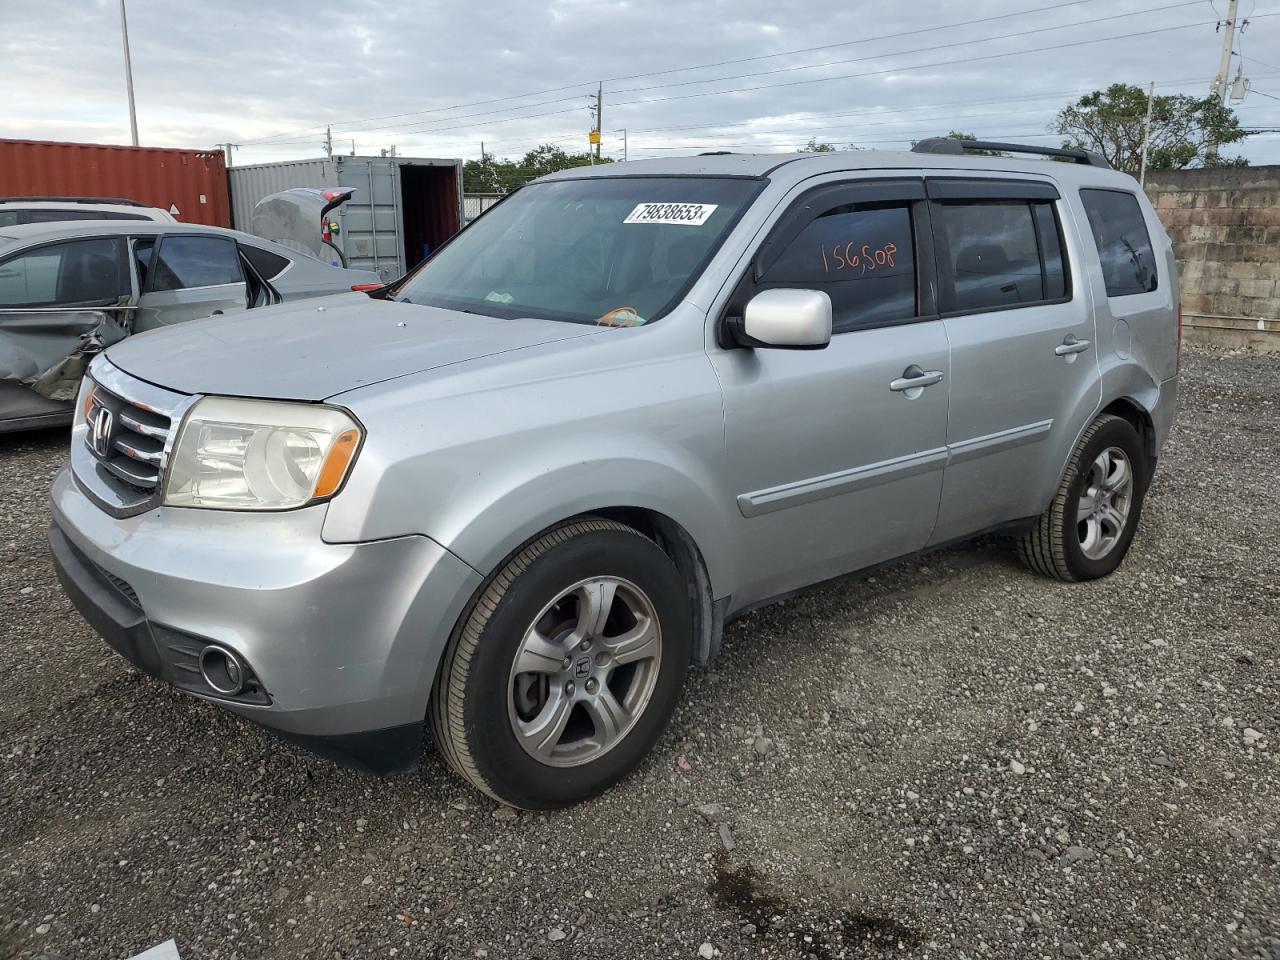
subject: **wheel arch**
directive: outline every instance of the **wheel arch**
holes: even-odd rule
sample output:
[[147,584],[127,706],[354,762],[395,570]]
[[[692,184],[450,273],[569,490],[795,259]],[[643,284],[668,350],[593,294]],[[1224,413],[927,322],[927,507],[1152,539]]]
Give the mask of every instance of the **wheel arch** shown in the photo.
[[1100,410],[1098,415],[1110,414],[1121,418],[1130,423],[1138,434],[1142,444],[1148,483],[1154,470],[1157,453],[1155,424],[1151,412],[1131,396],[1122,396],[1111,401]]
[[[688,585],[695,616],[693,658],[695,662],[705,664],[718,655],[727,601],[716,602],[715,592],[706,560],[698,542],[685,526],[669,515],[649,506],[621,503],[568,511],[552,522],[544,522],[535,530],[523,534],[506,548],[506,552],[480,570],[482,579],[462,608],[454,623],[449,625],[451,638],[467,621],[480,598],[496,576],[525,548],[558,527],[592,517],[610,520],[631,528],[656,543],[671,560]],[[434,667],[433,675],[437,677],[445,662],[443,655]]]

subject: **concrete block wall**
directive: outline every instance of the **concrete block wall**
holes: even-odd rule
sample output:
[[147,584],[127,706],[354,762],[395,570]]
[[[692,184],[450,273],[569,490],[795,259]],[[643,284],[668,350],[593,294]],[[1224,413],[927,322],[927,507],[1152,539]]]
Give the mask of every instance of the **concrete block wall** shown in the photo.
[[1159,171],[1147,175],[1146,191],[1172,239],[1181,274],[1184,332],[1195,339],[1280,350],[1280,166]]

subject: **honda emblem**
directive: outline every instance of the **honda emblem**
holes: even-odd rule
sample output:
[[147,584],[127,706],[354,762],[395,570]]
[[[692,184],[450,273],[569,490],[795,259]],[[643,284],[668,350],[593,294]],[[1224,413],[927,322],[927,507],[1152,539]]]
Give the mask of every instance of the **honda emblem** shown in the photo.
[[113,413],[105,407],[99,407],[97,415],[92,424],[91,445],[94,452],[99,458],[104,458],[108,455],[113,423]]

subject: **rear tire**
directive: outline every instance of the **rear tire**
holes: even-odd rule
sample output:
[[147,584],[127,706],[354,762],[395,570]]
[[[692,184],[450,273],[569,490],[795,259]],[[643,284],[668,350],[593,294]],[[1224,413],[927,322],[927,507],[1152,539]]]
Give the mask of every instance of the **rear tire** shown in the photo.
[[434,688],[429,714],[434,739],[449,765],[476,788],[506,804],[527,809],[550,809],[572,804],[601,793],[632,771],[652,749],[674,710],[691,655],[692,609],[686,584],[671,560],[657,545],[633,529],[606,519],[587,517],[558,526],[526,546],[497,573],[452,638]]
[[1125,558],[1138,524],[1143,500],[1150,477],[1141,439],[1131,423],[1119,417],[1105,413],[1089,425],[1073,451],[1053,500],[1029,532],[1021,537],[1018,544],[1021,559],[1031,569],[1053,579],[1072,582],[1096,579],[1111,574]]

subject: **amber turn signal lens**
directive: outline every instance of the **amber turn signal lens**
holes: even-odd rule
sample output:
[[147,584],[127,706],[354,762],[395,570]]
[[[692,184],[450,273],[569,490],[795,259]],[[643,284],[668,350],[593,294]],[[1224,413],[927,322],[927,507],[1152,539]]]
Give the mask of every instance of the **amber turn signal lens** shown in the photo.
[[96,384],[90,386],[85,395],[83,408],[81,412],[82,416],[87,418],[90,409],[91,409],[96,389]]
[[360,432],[354,429],[348,429],[339,434],[332,443],[319,475],[313,495],[316,498],[328,497],[334,494],[339,488],[353,459],[360,440]]

